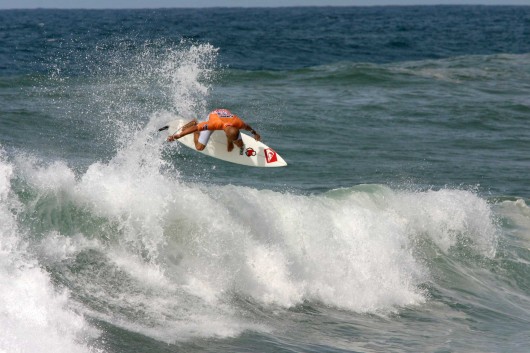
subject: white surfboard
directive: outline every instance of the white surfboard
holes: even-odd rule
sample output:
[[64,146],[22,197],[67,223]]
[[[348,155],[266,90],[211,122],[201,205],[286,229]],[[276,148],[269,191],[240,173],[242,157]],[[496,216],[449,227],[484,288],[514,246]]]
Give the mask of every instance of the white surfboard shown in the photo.
[[[263,143],[242,132],[241,133],[244,144],[242,148],[235,146],[231,152],[227,152],[227,138],[223,130],[213,132],[206,147],[203,151],[197,151],[195,147],[193,133],[175,140],[196,151],[218,159],[238,164],[255,167],[282,167],[287,165],[283,158],[275,151]],[[180,131],[181,129],[188,121],[181,119],[177,119],[168,123],[165,127],[159,130],[167,129],[170,136]]]

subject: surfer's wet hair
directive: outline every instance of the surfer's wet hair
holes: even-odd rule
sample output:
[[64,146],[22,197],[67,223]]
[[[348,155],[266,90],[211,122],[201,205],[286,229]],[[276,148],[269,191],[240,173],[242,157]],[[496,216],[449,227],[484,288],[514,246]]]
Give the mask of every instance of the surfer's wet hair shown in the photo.
[[236,141],[240,139],[241,139],[241,137],[240,132],[238,128],[231,126],[229,126],[224,129],[224,130],[228,139],[231,141]]

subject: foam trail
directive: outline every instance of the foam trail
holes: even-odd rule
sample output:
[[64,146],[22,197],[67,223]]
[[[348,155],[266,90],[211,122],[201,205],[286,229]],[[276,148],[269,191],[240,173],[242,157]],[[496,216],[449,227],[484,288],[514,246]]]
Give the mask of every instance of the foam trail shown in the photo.
[[11,190],[11,180],[14,174],[14,169],[0,153],[0,285],[2,289],[0,295],[0,352],[95,352],[97,349],[90,348],[85,341],[94,334],[94,330],[89,327],[82,316],[69,309],[70,304],[69,293],[65,290],[58,290],[54,287],[48,274],[40,268],[38,263],[27,250],[27,245],[11,210],[20,209],[21,205],[14,197]]

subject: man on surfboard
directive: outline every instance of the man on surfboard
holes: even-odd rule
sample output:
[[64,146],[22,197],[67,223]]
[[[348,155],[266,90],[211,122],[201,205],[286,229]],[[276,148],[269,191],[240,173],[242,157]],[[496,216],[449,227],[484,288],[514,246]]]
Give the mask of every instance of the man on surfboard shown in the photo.
[[194,133],[194,142],[197,150],[202,151],[206,146],[213,131],[218,130],[224,130],[227,137],[227,148],[228,152],[233,151],[234,143],[238,148],[243,148],[243,143],[240,132],[240,129],[244,129],[251,132],[256,140],[260,142],[260,135],[239,117],[233,114],[227,109],[217,109],[209,113],[208,121],[199,123],[195,120],[191,121],[183,127],[180,133],[173,134],[166,139],[169,143],[191,133]]

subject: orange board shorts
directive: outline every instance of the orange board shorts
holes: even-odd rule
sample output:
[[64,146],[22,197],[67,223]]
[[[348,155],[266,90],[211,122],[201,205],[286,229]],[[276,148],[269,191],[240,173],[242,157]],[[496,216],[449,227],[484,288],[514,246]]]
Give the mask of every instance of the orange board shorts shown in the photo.
[[218,109],[213,111],[209,114],[208,121],[202,122],[197,125],[198,131],[211,130],[222,130],[228,126],[232,126],[241,129],[246,127],[246,123],[236,115],[232,114],[229,110],[225,109]]

